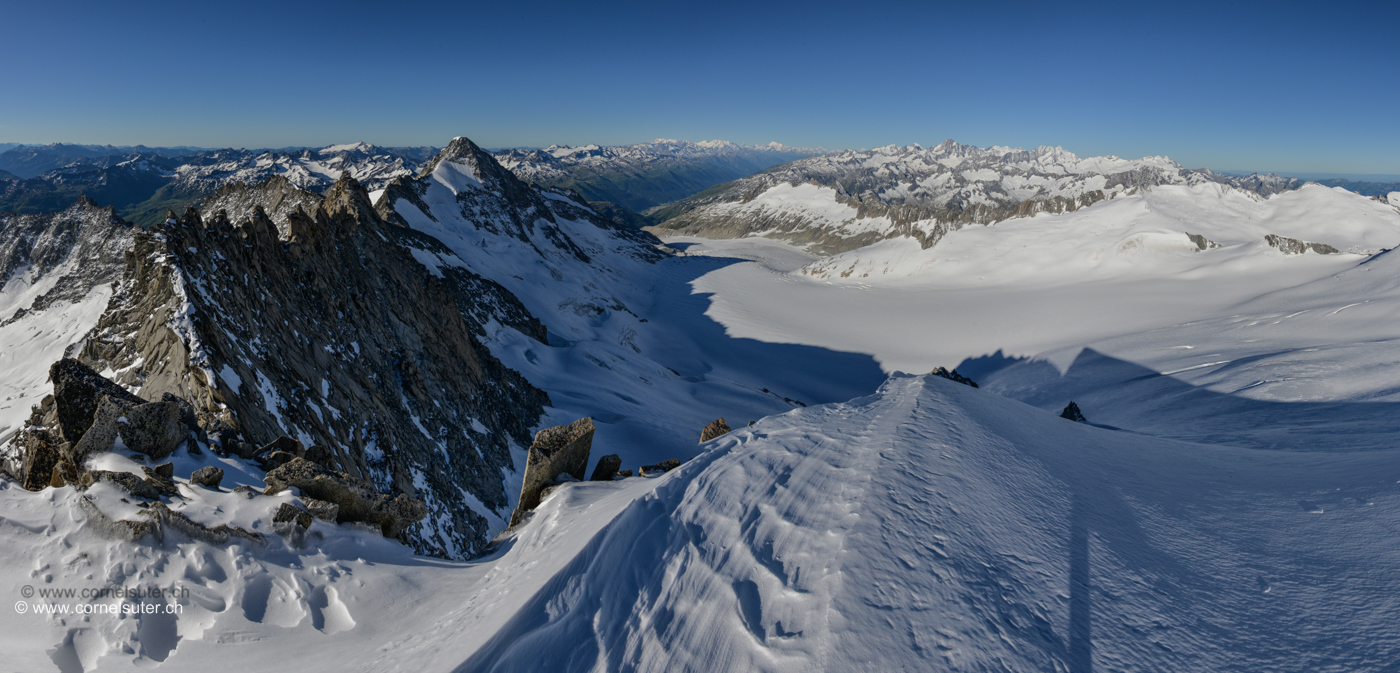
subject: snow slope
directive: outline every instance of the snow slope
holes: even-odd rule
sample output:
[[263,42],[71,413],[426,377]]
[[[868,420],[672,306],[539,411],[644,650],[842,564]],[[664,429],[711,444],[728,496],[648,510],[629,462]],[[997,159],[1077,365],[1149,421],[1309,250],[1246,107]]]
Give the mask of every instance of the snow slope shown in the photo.
[[[564,485],[493,555],[468,564],[417,558],[371,534],[318,523],[300,550],[272,536],[265,548],[240,543],[225,549],[173,537],[155,548],[93,539],[70,488],[31,494],[5,487],[2,535],[43,542],[0,546],[6,583],[16,587],[143,586],[190,589],[178,618],[83,619],[3,613],[0,644],[24,670],[134,670],[153,664],[298,667],[370,671],[653,670],[1152,670],[1388,670],[1400,646],[1389,634],[1400,609],[1393,600],[1400,557],[1390,533],[1400,502],[1396,451],[1282,452],[1175,441],[1073,423],[1018,402],[934,377],[894,375],[874,396],[777,415],[709,443],[706,452],[662,478]],[[239,501],[234,494],[197,493],[191,516],[248,523],[249,508],[273,507],[275,498]],[[199,463],[182,456],[181,472]]]
[[[925,371],[1000,351],[1010,357],[1089,346],[1113,337],[1154,331],[1162,349],[1194,343],[1198,352],[1215,353],[1210,336],[1178,343],[1174,325],[1244,314],[1245,302],[1305,283],[1324,279],[1362,264],[1370,254],[1400,244],[1400,214],[1394,207],[1341,190],[1313,186],[1263,199],[1228,187],[1206,185],[1198,187],[1161,186],[1069,213],[1039,216],[961,229],[926,251],[910,239],[894,240],[828,258],[813,257],[793,248],[760,239],[716,240],[678,237],[665,239],[692,254],[745,255],[760,261],[728,265],[696,280],[695,289],[711,294],[709,314],[735,336],[871,354],[886,371]],[[1263,240],[1269,234],[1329,244],[1343,251],[1338,254],[1285,254]],[[1337,283],[1330,292],[1333,309],[1371,298],[1372,287]],[[1345,339],[1343,332],[1273,345],[1297,350],[1315,345],[1314,338]],[[1186,234],[1194,234],[1219,247],[1200,248]],[[1179,366],[1163,363],[1159,372],[1202,364],[1196,360]],[[1292,313],[1289,302],[1276,300],[1277,310]],[[1262,341],[1255,345],[1262,353],[1272,346]],[[779,260],[769,251],[786,250]]]
[[1395,450],[1346,454],[1278,453],[1166,441],[1072,423],[1000,397],[931,377],[895,376],[875,396],[781,415],[716,441],[713,449],[664,479],[653,493],[632,503],[482,649],[461,670],[1089,670],[1091,662],[1102,670],[1383,670],[1400,652],[1388,632],[1400,609],[1392,599],[1400,556],[1388,533],[1400,502]]

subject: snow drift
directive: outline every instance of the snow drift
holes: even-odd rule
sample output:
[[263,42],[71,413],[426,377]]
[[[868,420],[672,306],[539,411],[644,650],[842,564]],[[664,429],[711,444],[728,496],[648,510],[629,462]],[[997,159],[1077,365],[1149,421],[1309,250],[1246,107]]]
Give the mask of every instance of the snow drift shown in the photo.
[[461,670],[1070,670],[1314,670],[1325,667],[1379,671],[1400,653],[1388,632],[1400,609],[1392,598],[1400,556],[1387,535],[1400,500],[1394,451],[1337,454],[1279,453],[1163,440],[1074,423],[994,395],[932,377],[895,376],[872,397],[787,413],[726,437],[630,505],[537,593]]

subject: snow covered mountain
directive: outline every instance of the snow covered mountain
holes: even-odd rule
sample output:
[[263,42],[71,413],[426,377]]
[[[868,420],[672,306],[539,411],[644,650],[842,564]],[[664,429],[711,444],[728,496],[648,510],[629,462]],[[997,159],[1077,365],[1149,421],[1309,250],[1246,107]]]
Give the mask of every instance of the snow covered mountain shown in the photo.
[[322,148],[291,151],[225,149],[180,153],[149,151],[103,154],[104,148],[83,146],[23,147],[2,155],[23,179],[0,180],[0,210],[29,213],[56,212],[82,195],[118,208],[119,213],[144,226],[160,222],[166,209],[182,210],[227,185],[258,182],[279,175],[298,188],[318,192],[324,191],[345,171],[372,190],[382,189],[392,178],[412,174],[431,148],[381,148],[363,142]]
[[[597,670],[1390,670],[1400,563],[1393,522],[1400,509],[1396,452],[1400,294],[1400,194],[1372,199],[1334,188],[1230,184],[1153,159],[1115,164],[1045,153],[1020,175],[1049,179],[1025,216],[946,230],[932,247],[909,234],[827,257],[769,238],[658,238],[612,222],[574,191],[528,184],[466,138],[457,138],[415,173],[392,178],[377,197],[348,175],[318,194],[281,175],[226,186],[145,234],[85,201],[57,215],[0,217],[0,271],[5,272],[0,385],[17,380],[0,423],[48,422],[48,367],[66,351],[151,402],[167,393],[190,401],[202,432],[169,456],[172,494],[141,498],[119,483],[163,484],[145,456],[115,444],[83,467],[132,476],[29,490],[0,477],[0,575],[26,607],[0,616],[0,646],[16,669],[73,671],[227,667],[450,671]],[[334,468],[365,477],[379,491],[420,501],[428,514],[397,542],[352,520],[276,520],[316,501],[301,487],[261,494],[270,476],[247,455],[283,433]],[[557,484],[522,524],[507,531],[532,431],[588,416],[596,426],[588,468],[612,453],[628,468],[676,457],[681,467],[647,477]],[[93,588],[162,591],[78,599],[52,592]],[[735,430],[697,445],[701,427],[723,415]],[[224,470],[223,486],[207,487],[184,477],[206,467]],[[954,365],[981,387],[917,374]],[[140,607],[124,614],[59,614],[63,607]],[[978,191],[1015,184],[1010,167]],[[1058,416],[1072,399],[1086,422]]]
[[112,293],[111,284],[120,278],[124,252],[130,249],[134,234],[133,227],[116,216],[112,207],[101,207],[89,200],[80,200],[61,212],[47,215],[0,214],[0,399],[0,446],[11,439],[30,415],[29,408],[48,392],[47,368],[41,363],[59,360],[69,348],[78,345],[102,313]]
[[754,146],[741,145],[719,140],[698,142],[659,139],[651,143],[605,147],[592,144],[580,147],[554,146],[537,150],[504,150],[493,153],[497,160],[524,181],[576,190],[589,201],[612,203],[639,212],[686,197],[716,185],[756,173],[773,165],[826,152],[820,149],[786,147],[777,143]]
[[1205,170],[1187,170],[1164,156],[1130,160],[1111,156],[1083,158],[1057,147],[1040,147],[1030,151],[1004,147],[976,148],[949,140],[929,149],[916,145],[843,152],[800,160],[736,181],[713,193],[697,195],[655,213],[660,222],[653,230],[656,234],[724,238],[760,235],[801,245],[818,254],[835,254],[898,237],[916,238],[925,249],[933,246],[949,232],[973,223],[984,225],[1043,212],[1063,213],[1157,185],[1223,184],[1266,196],[1297,187],[1299,181],[1274,175],[1228,176]]

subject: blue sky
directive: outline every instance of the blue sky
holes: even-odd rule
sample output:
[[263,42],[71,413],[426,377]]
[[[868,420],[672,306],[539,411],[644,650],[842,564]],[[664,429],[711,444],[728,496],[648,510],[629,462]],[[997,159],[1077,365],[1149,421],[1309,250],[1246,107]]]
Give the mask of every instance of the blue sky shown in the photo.
[[261,147],[367,141],[383,145],[440,145],[459,134],[488,146],[645,142],[660,137],[849,148],[955,140],[976,145],[1060,145],[1082,155],[1167,155],[1193,168],[1400,174],[1400,3],[1173,3],[699,2],[439,2],[43,3],[0,0],[5,35],[0,48],[0,141]]

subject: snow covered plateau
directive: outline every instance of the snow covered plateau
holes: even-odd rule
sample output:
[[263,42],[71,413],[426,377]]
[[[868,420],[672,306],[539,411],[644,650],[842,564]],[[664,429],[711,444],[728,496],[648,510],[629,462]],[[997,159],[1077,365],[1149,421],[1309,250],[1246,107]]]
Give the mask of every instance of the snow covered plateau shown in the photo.
[[[462,137],[412,175],[398,174],[369,194],[348,175],[319,197],[280,180],[225,190],[205,203],[211,230],[272,241],[300,261],[324,235],[414,268],[381,281],[422,287],[478,350],[485,391],[497,366],[548,397],[530,431],[590,416],[596,426],[588,472],[607,453],[631,469],[676,457],[681,467],[637,477],[559,483],[523,523],[507,530],[527,456],[496,412],[464,393],[454,408],[477,409],[469,420],[415,390],[437,381],[426,363],[364,384],[425,450],[400,454],[340,431],[342,383],[363,353],[434,352],[435,329],[407,336],[397,322],[355,333],[343,315],[324,380],[294,382],[304,365],[251,346],[240,325],[289,326],[280,340],[312,339],[258,301],[286,289],[244,290],[232,252],[172,241],[214,241],[193,215],[135,236],[181,284],[173,320],[140,324],[180,345],[103,371],[140,395],[167,373],[270,430],[343,445],[376,485],[428,499],[433,515],[399,542],[361,524],[317,520],[295,535],[270,520],[276,508],[310,504],[299,488],[262,496],[265,473],[252,461],[192,439],[171,454],[177,492],[161,505],[204,527],[235,526],[257,536],[214,542],[167,525],[163,535],[114,540],[110,521],[139,519],[142,504],[112,482],[31,490],[0,478],[0,586],[16,604],[0,612],[0,650],[14,671],[224,670],[229,669],[396,671],[1394,671],[1400,659],[1400,272],[1400,193],[1372,199],[1339,188],[1211,178],[1162,159],[1079,158],[1062,151],[952,146],[787,163],[927,161],[929,177],[964,160],[952,192],[932,183],[874,209],[841,184],[762,178],[746,199],[710,201],[687,213],[724,213],[714,238],[661,230],[662,240],[600,218],[576,192],[528,184]],[[134,234],[82,203],[62,217],[0,220],[0,443],[19,433],[55,359],[95,349],[142,287],[141,260],[111,254]],[[943,208],[996,204],[1002,198],[1077,201],[929,230]],[[452,531],[467,553],[415,555],[446,535],[451,502],[487,532]],[[144,476],[145,459],[119,442],[84,467]],[[449,498],[442,484],[464,465],[489,472]],[[72,291],[53,294],[87,254],[102,258]],[[224,470],[218,488],[184,479],[204,466]],[[734,430],[699,444],[700,428],[722,416]],[[251,259],[247,273],[299,261]],[[954,368],[978,387],[925,373]],[[1059,416],[1072,400],[1087,422]],[[238,305],[243,317],[198,313]]]

